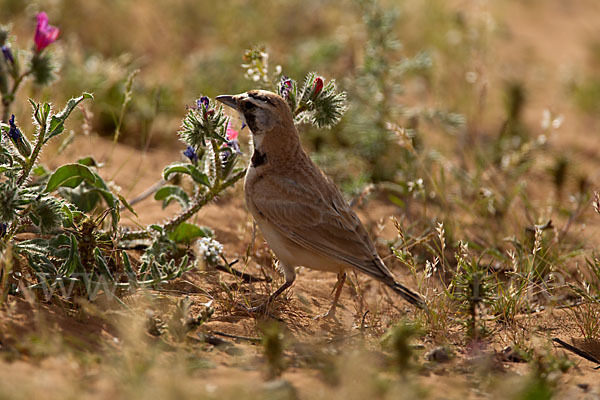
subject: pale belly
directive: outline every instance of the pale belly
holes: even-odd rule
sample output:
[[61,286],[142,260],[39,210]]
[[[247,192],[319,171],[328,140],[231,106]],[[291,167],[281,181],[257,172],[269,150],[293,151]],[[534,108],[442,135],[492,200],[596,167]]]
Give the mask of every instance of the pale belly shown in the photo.
[[348,265],[332,258],[306,249],[297,245],[289,239],[282,235],[269,224],[264,221],[257,221],[258,226],[266,241],[281,263],[291,267],[298,266],[303,266],[308,268],[322,271],[338,273],[346,269]]

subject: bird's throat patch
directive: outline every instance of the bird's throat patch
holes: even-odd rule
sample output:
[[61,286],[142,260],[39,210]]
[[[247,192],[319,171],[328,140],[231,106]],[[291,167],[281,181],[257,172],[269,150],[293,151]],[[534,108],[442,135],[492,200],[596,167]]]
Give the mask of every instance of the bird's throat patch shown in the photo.
[[257,134],[259,133],[258,128],[256,121],[255,115],[251,113],[245,113],[244,116],[245,121],[248,126],[253,133]]
[[267,157],[266,153],[261,152],[257,149],[255,149],[251,159],[251,163],[254,168],[258,167],[263,165],[267,163]]

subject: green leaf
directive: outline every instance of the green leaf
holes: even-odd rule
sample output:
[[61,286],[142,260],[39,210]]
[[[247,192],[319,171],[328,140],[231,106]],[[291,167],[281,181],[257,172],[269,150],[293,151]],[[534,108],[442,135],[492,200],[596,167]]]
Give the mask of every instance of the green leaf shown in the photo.
[[74,234],[70,234],[70,246],[69,255],[65,263],[61,266],[60,271],[64,276],[69,277],[76,271],[84,271],[83,265],[82,265],[78,250],[78,243],[76,239]]
[[85,213],[92,211],[100,200],[98,193],[92,191],[93,187],[85,182],[75,188],[70,188],[62,187],[58,189],[60,196],[68,200],[75,205],[77,209]]
[[42,165],[36,165],[32,170],[33,175],[37,177],[42,177],[48,174],[50,172]]
[[158,224],[152,224],[148,226],[150,227],[149,228],[163,235],[164,231],[163,227]]
[[139,217],[135,210],[133,208],[128,202],[122,195],[119,194],[117,195],[120,201],[123,205],[123,206],[137,217]]
[[96,180],[96,175],[87,167],[80,164],[67,164],[60,167],[53,173],[49,179],[45,189],[46,192],[51,192],[58,188],[58,187],[65,186],[73,188],[79,185],[84,179],[93,185]]
[[94,167],[98,168],[102,166],[103,164],[98,163],[92,156],[87,156],[77,160],[77,163],[83,165],[90,167]]
[[176,200],[180,204],[182,208],[187,208],[189,204],[189,196],[182,188],[178,186],[165,186],[161,188],[156,192],[154,196],[155,200],[163,200],[163,204],[162,207],[165,208],[172,200]]
[[115,280],[110,271],[107,264],[105,259],[102,253],[98,247],[94,247],[94,255],[96,263],[101,274],[106,276],[108,278],[109,282],[114,282]]
[[128,277],[129,282],[135,285],[137,285],[138,281],[137,276],[132,267],[128,256],[126,252],[125,251],[121,251],[122,258],[123,262],[124,271],[125,271]]
[[196,183],[204,185],[210,188],[211,187],[209,179],[207,175],[199,171],[194,165],[190,164],[188,167],[190,171],[190,174],[192,178]]
[[399,207],[404,208],[405,206],[405,205],[404,201],[400,198],[392,194],[389,194],[388,196],[388,200]]
[[103,198],[111,210],[112,227],[115,231],[118,227],[118,223],[120,219],[120,206],[118,197],[111,192],[108,186],[100,176],[96,173],[94,173],[96,179],[93,184],[97,189],[95,189]]
[[64,123],[76,106],[82,101],[86,99],[91,99],[94,97],[88,93],[84,93],[80,96],[75,98],[71,98],[67,103],[65,107],[61,112],[57,114],[52,116],[49,126],[47,130],[47,134],[45,139],[45,143],[46,142],[53,137],[59,135],[64,131]]
[[166,167],[163,171],[163,178],[164,180],[168,180],[169,176],[174,173],[181,173],[188,174],[190,173],[187,167],[187,164],[173,164],[171,165]]
[[64,226],[67,227],[74,227],[74,217],[72,212],[67,205],[63,205],[62,210],[64,214]]
[[199,237],[212,237],[212,231],[208,228],[199,226],[191,223],[184,222],[179,224],[176,229],[168,234],[168,238],[178,243],[190,243],[194,240]]
[[173,164],[166,167],[163,171],[163,179],[168,180],[171,174],[176,173],[181,173],[185,174],[190,175],[195,182],[206,186],[210,188],[210,182],[208,176],[202,172],[195,166],[191,164]]

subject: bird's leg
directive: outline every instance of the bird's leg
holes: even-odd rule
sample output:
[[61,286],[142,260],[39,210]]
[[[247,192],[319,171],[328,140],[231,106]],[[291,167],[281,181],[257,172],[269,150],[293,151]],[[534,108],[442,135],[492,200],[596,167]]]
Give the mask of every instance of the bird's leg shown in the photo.
[[315,318],[324,318],[337,320],[335,313],[336,311],[338,301],[341,294],[346,277],[346,272],[341,272],[337,274],[338,279],[334,287],[332,293],[334,293],[334,298],[333,303],[331,307],[327,313],[318,316]]
[[273,293],[269,297],[267,301],[255,307],[247,308],[247,311],[251,313],[258,313],[265,312],[270,304],[280,295],[294,283],[296,275],[294,267],[287,268],[284,264],[282,267],[286,281]]

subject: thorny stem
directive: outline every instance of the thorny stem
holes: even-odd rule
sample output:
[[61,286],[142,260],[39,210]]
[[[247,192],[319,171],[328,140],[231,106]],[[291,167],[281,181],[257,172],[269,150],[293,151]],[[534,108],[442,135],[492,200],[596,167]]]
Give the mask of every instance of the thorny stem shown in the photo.
[[[245,175],[247,169],[243,169],[234,175],[228,180],[222,184],[214,187],[210,192],[203,194],[198,194],[194,199],[189,207],[180,214],[161,226],[164,231],[168,232],[172,231],[180,224],[188,219],[201,209],[205,205],[212,200],[223,190],[231,186]],[[147,239],[151,237],[151,232],[148,230],[140,230],[136,231],[126,232],[122,235],[121,240],[128,240]]]
[[214,162],[213,164],[215,168],[215,172],[214,179],[215,177],[215,182],[220,182],[220,181],[222,177],[222,171],[223,169],[220,156],[219,147],[217,144],[215,139],[211,139],[210,143],[212,149],[212,153],[214,157]]
[[35,147],[29,159],[26,163],[23,168],[23,172],[21,176],[17,182],[17,186],[18,186],[25,182],[30,173],[32,168],[35,164],[40,152],[42,147],[43,147],[46,130],[46,121],[44,121],[43,125],[40,126],[40,128]]
[[294,117],[296,117],[302,112],[306,110],[308,108],[304,105],[300,105],[295,111],[294,109]]

